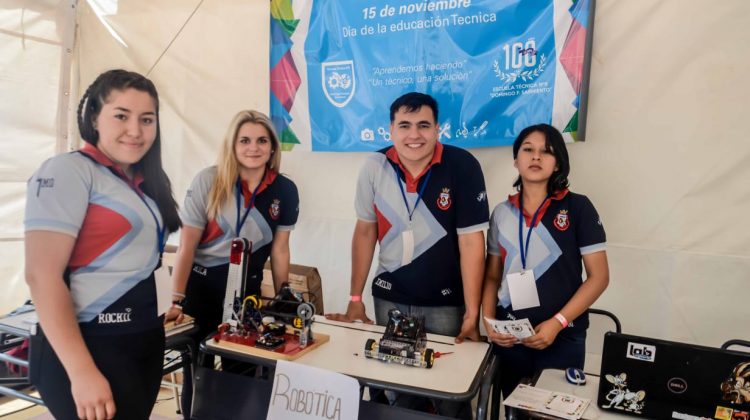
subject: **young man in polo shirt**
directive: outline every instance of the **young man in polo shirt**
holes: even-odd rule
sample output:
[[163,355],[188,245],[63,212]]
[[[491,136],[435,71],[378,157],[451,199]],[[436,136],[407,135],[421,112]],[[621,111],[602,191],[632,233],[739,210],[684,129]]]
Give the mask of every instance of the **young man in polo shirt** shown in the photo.
[[388,320],[388,310],[395,307],[407,314],[425,315],[427,332],[453,336],[458,344],[465,339],[479,340],[478,320],[484,265],[484,232],[488,227],[489,214],[483,175],[478,161],[468,151],[439,143],[438,105],[430,95],[413,92],[404,95],[394,101],[390,110],[390,131],[393,145],[369,157],[359,175],[355,205],[358,219],[352,239],[351,297],[346,314],[334,314],[329,317],[336,320],[372,322],[366,315],[361,297],[372,261],[376,243],[380,244],[377,273],[372,286],[377,324],[385,325]]

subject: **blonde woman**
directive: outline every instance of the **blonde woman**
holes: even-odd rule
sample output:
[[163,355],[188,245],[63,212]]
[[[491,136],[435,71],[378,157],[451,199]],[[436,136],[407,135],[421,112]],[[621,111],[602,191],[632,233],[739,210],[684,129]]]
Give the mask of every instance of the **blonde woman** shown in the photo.
[[252,242],[252,251],[244,295],[259,294],[264,264],[270,255],[275,289],[288,279],[290,257],[289,236],[297,220],[299,199],[297,188],[292,181],[279,173],[281,159],[280,142],[268,117],[257,111],[240,111],[233,119],[225,136],[217,165],[206,168],[198,173],[188,191],[181,213],[183,224],[175,265],[173,271],[174,303],[168,314],[168,319],[182,320],[182,311],[194,317],[199,328],[198,337],[204,338],[220,324],[228,271],[231,240],[242,236]]

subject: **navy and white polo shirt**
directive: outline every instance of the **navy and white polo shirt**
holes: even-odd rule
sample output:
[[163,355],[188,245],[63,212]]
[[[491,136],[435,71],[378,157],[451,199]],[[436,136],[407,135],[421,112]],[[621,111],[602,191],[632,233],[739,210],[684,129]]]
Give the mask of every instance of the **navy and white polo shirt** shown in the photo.
[[34,173],[28,183],[25,217],[25,231],[50,231],[72,235],[76,240],[66,272],[65,279],[68,283],[78,321],[86,331],[105,334],[143,331],[161,324],[157,315],[155,286],[153,272],[159,261],[159,252],[156,216],[161,227],[163,223],[156,203],[143,193],[138,187],[144,179],[137,173],[132,183],[110,159],[95,147],[87,143],[81,150],[50,158]]
[[[400,164],[395,148],[386,148],[368,158],[359,175],[355,206],[358,219],[377,223],[380,248],[377,273],[372,286],[373,296],[395,302],[423,306],[459,306],[464,304],[458,240],[458,235],[487,230],[489,212],[483,175],[478,161],[468,152],[459,148],[437,143],[432,161],[422,174],[415,178]],[[413,258],[410,264],[402,265],[403,244],[402,233],[409,228],[409,219],[399,183],[403,186],[409,205],[409,209],[413,209],[419,191],[426,181],[423,197],[414,211],[411,224],[414,238]]]
[[[534,326],[552,317],[563,308],[581,285],[583,268],[581,256],[606,250],[606,235],[599,216],[593,205],[586,196],[570,192],[566,189],[559,192],[544,203],[531,234],[526,269],[533,269],[541,306],[514,311],[512,307],[506,277],[508,273],[519,272],[522,268],[519,247],[519,194],[514,194],[493,210],[488,237],[488,254],[502,257],[503,263],[502,283],[498,293],[497,319],[517,319],[528,318]],[[584,314],[571,322],[572,326],[562,333],[571,333],[585,330],[588,326],[588,313]],[[525,243],[532,216],[524,211],[523,239]]]
[[[257,192],[254,204],[239,232],[239,237],[243,237],[252,242],[252,248],[249,277],[255,276],[259,286],[263,267],[270,254],[274,233],[278,230],[293,230],[297,220],[299,211],[299,199],[297,187],[291,180],[269,169]],[[204,169],[197,174],[189,188],[181,214],[182,224],[204,230],[195,255],[194,262],[207,268],[229,263],[231,241],[238,236],[236,228],[238,214],[235,193],[231,195],[221,207],[220,213],[215,220],[207,220],[208,196],[217,173],[216,165]],[[253,191],[249,189],[246,182],[242,181],[243,204],[241,210],[242,216],[250,202]]]

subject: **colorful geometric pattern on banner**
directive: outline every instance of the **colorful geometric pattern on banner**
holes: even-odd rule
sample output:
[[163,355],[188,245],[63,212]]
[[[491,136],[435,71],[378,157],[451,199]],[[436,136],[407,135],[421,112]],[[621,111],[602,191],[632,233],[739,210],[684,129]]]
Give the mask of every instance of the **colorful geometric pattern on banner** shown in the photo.
[[293,106],[296,94],[301,84],[300,76],[291,53],[293,43],[291,39],[299,23],[299,19],[294,19],[294,15],[291,0],[271,0],[270,43],[270,103],[271,119],[282,143],[282,150],[290,150],[300,142],[290,126],[292,119],[290,112]]
[[438,101],[441,142],[466,148],[510,145],[522,128],[535,123],[551,123],[563,132],[567,141],[583,141],[594,0],[384,0],[273,0],[271,4],[271,115],[287,151],[299,143],[302,149],[320,151],[372,151],[390,145],[389,106],[394,99],[406,92],[417,91],[433,95]]

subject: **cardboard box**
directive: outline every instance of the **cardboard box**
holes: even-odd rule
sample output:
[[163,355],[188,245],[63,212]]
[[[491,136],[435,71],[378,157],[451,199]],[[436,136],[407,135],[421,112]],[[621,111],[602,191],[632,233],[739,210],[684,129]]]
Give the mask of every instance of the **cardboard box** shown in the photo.
[[[289,275],[289,284],[293,291],[302,293],[303,299],[312,303],[315,307],[315,314],[324,314],[322,285],[321,284],[321,278],[317,268],[303,265],[290,264]],[[271,297],[275,296],[273,281],[270,265],[268,261],[264,268],[261,286],[261,295],[264,297]]]

